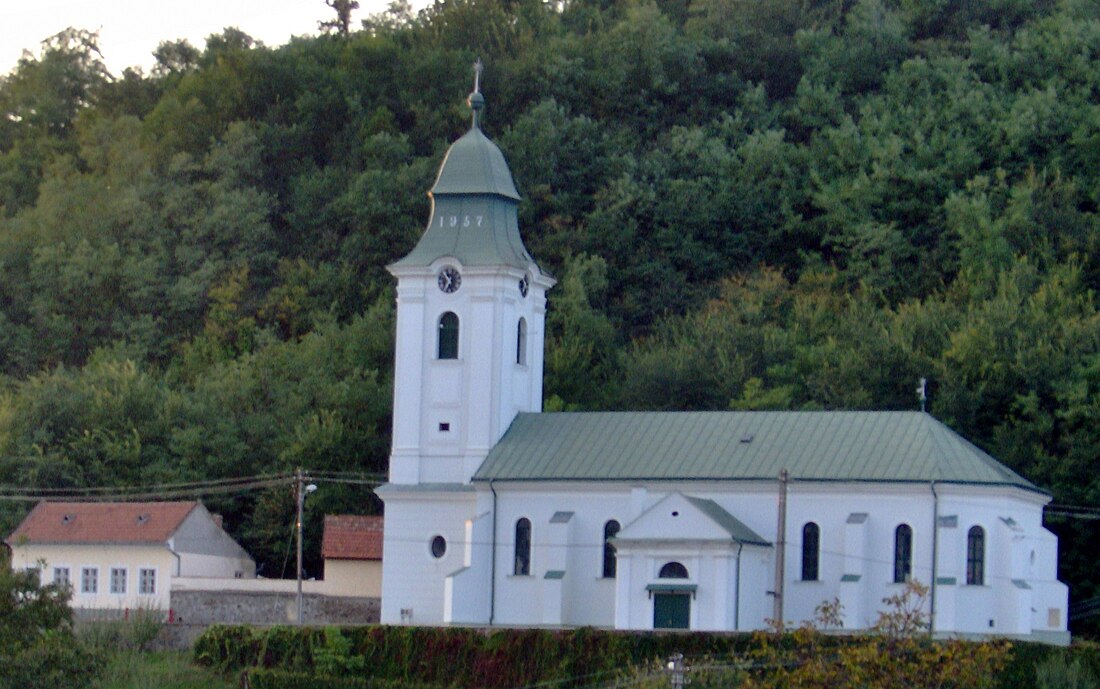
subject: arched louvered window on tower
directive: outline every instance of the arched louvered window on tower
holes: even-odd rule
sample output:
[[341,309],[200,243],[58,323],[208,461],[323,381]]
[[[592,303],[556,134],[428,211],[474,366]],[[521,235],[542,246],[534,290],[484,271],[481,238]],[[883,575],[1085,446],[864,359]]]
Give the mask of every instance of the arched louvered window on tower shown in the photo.
[[971,585],[984,585],[984,561],[985,557],[984,536],[984,531],[981,526],[974,526],[968,531],[967,544],[967,555],[966,584]]
[[527,324],[525,319],[521,317],[518,322],[517,327],[517,336],[516,363],[520,365],[527,365]]
[[516,522],[515,531],[514,569],[513,574],[519,576],[525,576],[530,575],[531,545],[531,523],[529,519],[525,518],[521,518]]
[[806,581],[818,581],[819,575],[820,530],[817,524],[813,522],[809,522],[804,525],[802,532],[802,559],[801,580]]
[[459,326],[458,316],[452,312],[445,312],[440,318],[438,324],[438,339],[437,358],[443,360],[453,360],[458,358]]
[[904,583],[909,581],[912,573],[912,528],[906,524],[901,524],[896,528],[895,535],[894,564],[894,583]]
[[614,546],[611,542],[612,538],[617,535],[621,527],[619,522],[615,520],[609,520],[604,527],[604,540],[603,561],[602,576],[605,578],[616,578],[617,566],[616,551]]

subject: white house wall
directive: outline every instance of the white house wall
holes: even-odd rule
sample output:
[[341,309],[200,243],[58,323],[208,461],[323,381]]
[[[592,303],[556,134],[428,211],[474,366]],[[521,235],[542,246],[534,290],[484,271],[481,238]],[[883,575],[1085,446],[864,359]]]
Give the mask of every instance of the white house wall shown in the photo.
[[206,508],[200,504],[191,511],[169,541],[169,547],[180,555],[180,576],[199,577],[254,578],[256,566],[254,561],[243,548],[220,527]]
[[[41,584],[48,584],[53,582],[53,570],[56,566],[69,568],[72,591],[71,605],[75,608],[89,610],[93,609],[117,611],[143,609],[166,611],[170,608],[170,591],[172,578],[176,573],[177,559],[166,547],[145,545],[120,546],[97,544],[93,545],[26,545],[12,547],[12,565],[14,569],[40,568]],[[81,592],[81,570],[85,567],[98,568],[98,590],[94,594]],[[111,568],[123,568],[127,571],[126,594],[110,594]],[[156,573],[155,594],[139,594],[139,569],[153,569]]]
[[354,597],[381,597],[382,564],[380,560],[351,560],[325,559],[323,585],[320,590],[328,595]]

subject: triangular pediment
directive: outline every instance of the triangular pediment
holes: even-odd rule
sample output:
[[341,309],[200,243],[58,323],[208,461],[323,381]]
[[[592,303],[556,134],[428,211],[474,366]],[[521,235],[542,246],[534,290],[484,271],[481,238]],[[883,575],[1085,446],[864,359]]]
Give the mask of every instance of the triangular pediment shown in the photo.
[[617,544],[623,544],[673,540],[680,541],[735,542],[762,545],[771,545],[768,541],[753,531],[712,500],[687,496],[677,491],[663,498],[636,519],[625,526],[614,539]]

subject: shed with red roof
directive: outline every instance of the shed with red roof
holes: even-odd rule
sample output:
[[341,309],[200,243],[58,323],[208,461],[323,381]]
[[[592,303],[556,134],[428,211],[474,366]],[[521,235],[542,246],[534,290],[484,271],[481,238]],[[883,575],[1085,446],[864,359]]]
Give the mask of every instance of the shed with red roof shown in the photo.
[[325,589],[331,595],[380,597],[381,579],[383,528],[383,518],[379,516],[345,515],[326,515],[324,523],[324,532],[322,546],[322,554],[325,560]]

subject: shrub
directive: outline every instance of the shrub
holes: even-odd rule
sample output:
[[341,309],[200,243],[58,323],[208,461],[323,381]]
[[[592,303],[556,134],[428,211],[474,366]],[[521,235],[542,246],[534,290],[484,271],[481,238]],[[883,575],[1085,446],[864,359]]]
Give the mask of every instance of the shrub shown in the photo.
[[[1007,689],[1035,686],[1035,665],[1059,649],[1036,643],[1020,643],[1007,646],[958,641],[932,642],[918,625],[893,625],[876,636],[829,635],[817,632],[807,639],[805,631],[782,634],[675,634],[628,632],[584,628],[572,630],[491,630],[373,626],[317,629],[281,626],[264,629],[218,626],[209,628],[194,646],[196,662],[226,672],[257,668],[315,675],[359,675],[377,688],[387,681],[395,686],[458,686],[468,689],[498,689],[544,683],[565,689],[620,679],[635,668],[642,673],[653,670],[676,651],[684,654],[688,665],[721,665],[727,669],[711,672],[715,682],[730,680],[732,669],[750,659],[762,660],[767,654],[804,657],[825,656],[846,658],[853,672],[875,669],[885,675],[905,669],[888,660],[898,652],[930,665],[914,672],[917,679],[944,675],[937,665],[961,662],[972,679],[976,672],[986,684]],[[1075,646],[1067,651],[1087,665],[1100,662],[1100,654],[1094,646]],[[883,663],[861,665],[860,653],[870,654]],[[966,686],[952,677],[942,677],[954,687]],[[702,684],[703,676],[696,671],[696,682]]]
[[1098,685],[1095,677],[1079,658],[1069,661],[1064,654],[1058,653],[1050,656],[1036,666],[1036,689],[1095,689]]
[[245,626],[213,625],[205,630],[196,641],[193,650],[195,660],[198,664],[225,672],[233,671],[258,665],[264,632]]
[[438,686],[425,684],[383,680],[351,676],[336,676],[260,668],[253,668],[245,671],[242,677],[242,685],[251,689],[442,689]]
[[37,573],[13,571],[6,560],[0,556],[0,689],[56,689],[60,687],[79,689],[89,686],[102,666],[100,659],[86,650],[73,634],[71,609],[68,604],[68,589],[54,585],[40,586]]

